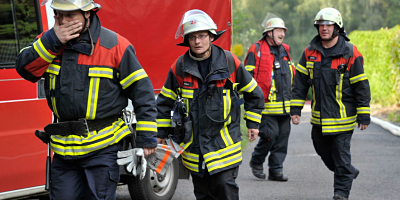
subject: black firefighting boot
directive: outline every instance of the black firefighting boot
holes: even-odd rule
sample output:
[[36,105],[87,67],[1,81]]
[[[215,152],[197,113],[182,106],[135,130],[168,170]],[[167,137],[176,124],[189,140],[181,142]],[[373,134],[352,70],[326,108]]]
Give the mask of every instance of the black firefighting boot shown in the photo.
[[335,194],[333,198],[333,200],[347,200],[349,199],[338,194]]
[[252,168],[252,172],[254,176],[260,179],[266,179],[266,175],[263,170],[263,166],[258,164],[256,164],[251,161],[250,162],[250,167]]

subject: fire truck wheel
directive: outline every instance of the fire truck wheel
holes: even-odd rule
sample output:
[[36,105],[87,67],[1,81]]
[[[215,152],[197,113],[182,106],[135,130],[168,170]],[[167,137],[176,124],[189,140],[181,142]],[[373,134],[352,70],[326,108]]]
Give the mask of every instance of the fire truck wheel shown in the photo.
[[177,186],[179,175],[179,163],[178,159],[174,159],[170,166],[167,170],[164,176],[159,175],[154,171],[148,168],[147,167],[146,175],[142,181],[140,179],[130,175],[128,182],[128,188],[130,195],[132,199],[151,200],[170,200],[173,196],[175,192]]

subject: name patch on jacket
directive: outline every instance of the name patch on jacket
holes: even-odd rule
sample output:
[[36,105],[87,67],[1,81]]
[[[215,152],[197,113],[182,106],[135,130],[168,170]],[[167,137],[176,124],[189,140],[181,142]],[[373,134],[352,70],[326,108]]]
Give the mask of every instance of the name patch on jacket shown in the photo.
[[318,58],[314,56],[310,56],[309,55],[308,60],[316,60]]
[[191,82],[183,82],[183,86],[190,87],[192,87],[193,83]]

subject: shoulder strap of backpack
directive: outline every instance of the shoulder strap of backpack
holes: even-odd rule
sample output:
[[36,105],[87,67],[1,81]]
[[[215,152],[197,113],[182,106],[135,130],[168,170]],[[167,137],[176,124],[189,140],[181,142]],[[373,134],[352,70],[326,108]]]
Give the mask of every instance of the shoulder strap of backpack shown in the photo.
[[227,58],[228,66],[229,73],[231,74],[236,70],[236,66],[235,61],[231,53],[232,52],[230,52],[226,50],[224,50],[225,53]]
[[349,59],[353,56],[353,44],[349,43],[350,42],[345,42],[346,48],[348,48],[348,53],[343,56],[344,58],[348,60]]

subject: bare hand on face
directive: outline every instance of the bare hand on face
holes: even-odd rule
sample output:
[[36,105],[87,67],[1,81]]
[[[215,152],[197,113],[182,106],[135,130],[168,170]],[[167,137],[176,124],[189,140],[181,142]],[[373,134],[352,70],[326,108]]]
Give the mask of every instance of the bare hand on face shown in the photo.
[[70,40],[79,37],[80,34],[79,34],[82,29],[82,23],[77,20],[71,21],[69,21],[61,25],[59,20],[58,17],[55,16],[55,22],[54,29],[55,33],[60,41],[64,44]]

